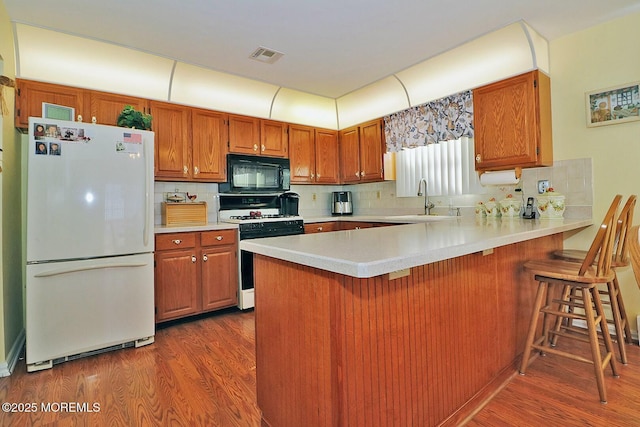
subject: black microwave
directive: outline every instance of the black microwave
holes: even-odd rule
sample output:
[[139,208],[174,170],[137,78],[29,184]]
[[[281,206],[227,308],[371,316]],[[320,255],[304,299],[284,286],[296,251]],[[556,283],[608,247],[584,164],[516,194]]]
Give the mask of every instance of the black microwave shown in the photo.
[[219,193],[277,193],[286,191],[290,189],[290,164],[289,159],[258,156],[231,154],[227,154],[227,182],[219,184]]

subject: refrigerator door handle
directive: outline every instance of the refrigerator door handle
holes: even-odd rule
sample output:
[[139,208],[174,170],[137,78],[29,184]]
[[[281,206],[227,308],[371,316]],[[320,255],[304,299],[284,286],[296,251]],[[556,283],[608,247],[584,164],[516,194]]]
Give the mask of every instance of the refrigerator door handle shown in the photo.
[[144,247],[148,246],[149,242],[149,210],[150,196],[149,185],[150,187],[149,178],[151,172],[149,164],[150,160],[148,156],[147,148],[147,144],[143,144],[143,153],[145,160],[145,206],[144,211],[145,219],[144,217],[143,241]]
[[147,263],[119,263],[115,264],[95,264],[89,265],[73,268],[66,268],[54,270],[44,271],[33,276],[39,278],[50,277],[58,275],[74,273],[83,271],[103,269],[110,268],[116,268],[143,267],[149,264]]

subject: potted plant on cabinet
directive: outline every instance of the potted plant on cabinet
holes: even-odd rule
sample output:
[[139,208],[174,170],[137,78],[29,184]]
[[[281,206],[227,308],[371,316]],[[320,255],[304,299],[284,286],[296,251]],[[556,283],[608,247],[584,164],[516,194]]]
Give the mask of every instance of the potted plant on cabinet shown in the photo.
[[124,127],[146,130],[151,130],[151,126],[152,116],[148,114],[138,111],[130,105],[126,105],[118,117],[116,122],[117,126]]

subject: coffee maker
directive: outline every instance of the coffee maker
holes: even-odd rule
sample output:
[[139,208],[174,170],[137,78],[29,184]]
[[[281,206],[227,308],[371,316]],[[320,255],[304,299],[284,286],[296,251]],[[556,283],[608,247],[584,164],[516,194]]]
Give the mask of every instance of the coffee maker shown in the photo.
[[353,213],[352,195],[351,191],[338,191],[332,193],[332,215],[336,216],[343,215],[352,215]]
[[299,216],[299,194],[292,192],[286,192],[279,195],[279,214],[286,216]]

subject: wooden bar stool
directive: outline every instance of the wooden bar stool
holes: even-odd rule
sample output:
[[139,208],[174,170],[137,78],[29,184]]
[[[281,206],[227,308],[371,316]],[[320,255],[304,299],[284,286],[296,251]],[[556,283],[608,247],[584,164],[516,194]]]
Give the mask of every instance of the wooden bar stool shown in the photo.
[[[523,267],[532,273],[539,284],[522,360],[519,372],[524,375],[530,361],[531,350],[536,350],[543,354],[547,353],[568,358],[593,365],[601,402],[606,404],[606,390],[604,382],[604,369],[609,365],[614,376],[618,376],[616,361],[613,355],[613,347],[597,285],[613,281],[614,275],[611,264],[615,233],[615,218],[622,196],[617,195],[607,213],[582,264],[555,259],[527,261]],[[556,335],[590,343],[591,358],[553,348],[553,342]],[[587,337],[562,328],[550,327],[551,322],[555,320],[556,326],[566,320],[584,320],[587,325]],[[605,348],[604,356],[600,350],[600,342],[598,337],[597,324],[601,330]],[[536,338],[540,313],[543,317],[541,336]],[[581,302],[574,301],[569,295],[580,294]],[[581,308],[585,313],[576,313],[573,308]]]
[[[637,196],[632,194],[627,200],[617,220],[616,224],[611,266],[614,271],[614,280],[606,284],[606,289],[600,288],[598,293],[606,298],[602,299],[603,305],[609,305],[611,314],[606,321],[614,325],[621,362],[627,365],[627,358],[625,344],[633,342],[629,323],[618,279],[615,273],[616,269],[630,266],[629,243],[630,229],[633,223],[633,217]],[[585,250],[568,249],[553,252],[553,257],[573,262],[583,262],[587,254]],[[580,295],[577,293],[571,297],[579,301]],[[582,328],[575,328],[576,332]]]
[[630,231],[629,242],[630,258],[637,285],[640,289],[640,226],[633,226]]

